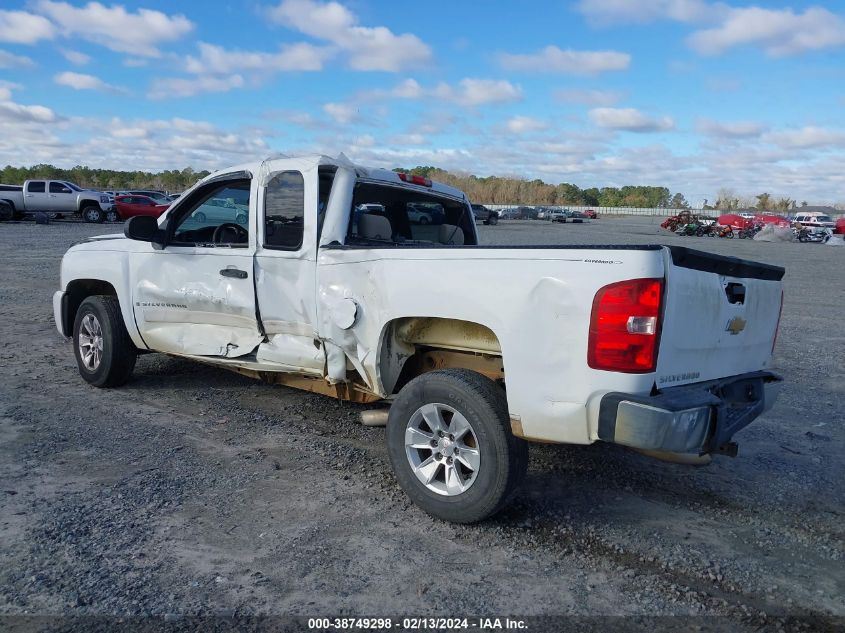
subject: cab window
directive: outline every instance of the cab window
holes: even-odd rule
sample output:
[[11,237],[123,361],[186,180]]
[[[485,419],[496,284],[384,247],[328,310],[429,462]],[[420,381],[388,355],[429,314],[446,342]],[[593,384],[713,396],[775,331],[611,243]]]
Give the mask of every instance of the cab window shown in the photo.
[[250,180],[238,180],[205,187],[196,192],[192,200],[187,201],[179,210],[170,242],[175,245],[247,247],[249,235]]
[[49,193],[63,193],[67,194],[71,192],[70,188],[63,183],[57,182],[49,182]]
[[264,225],[264,248],[280,250],[297,250],[302,246],[304,229],[304,180],[301,173],[293,171],[278,173],[269,182],[265,190],[264,211],[265,216]]

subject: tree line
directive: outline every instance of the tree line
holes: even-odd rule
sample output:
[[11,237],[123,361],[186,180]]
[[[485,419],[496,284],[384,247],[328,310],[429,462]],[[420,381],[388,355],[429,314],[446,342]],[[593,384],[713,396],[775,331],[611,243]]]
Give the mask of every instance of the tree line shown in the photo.
[[167,170],[157,173],[141,171],[123,171],[107,169],[95,169],[85,166],[78,166],[68,169],[59,168],[48,164],[40,164],[30,167],[15,167],[8,165],[0,171],[0,182],[7,184],[21,184],[26,180],[33,179],[58,180],[69,181],[84,188],[103,190],[153,189],[171,192],[181,192],[211,173],[205,170],[196,172],[190,167],[180,170]]
[[534,205],[619,207],[676,208],[689,208],[683,193],[672,194],[668,188],[657,186],[631,185],[622,187],[582,188],[572,183],[550,184],[538,179],[532,180],[497,176],[481,177],[473,175],[452,173],[432,166],[418,166],[411,168],[398,168],[394,170],[422,176],[453,186],[463,191],[475,202],[493,204],[512,204],[516,203]]
[[[393,170],[422,176],[445,183],[466,192],[470,199],[481,203],[571,206],[666,208],[690,208],[682,192],[671,194],[669,188],[658,186],[631,185],[621,187],[581,188],[572,183],[550,184],[538,179],[533,180],[497,176],[481,177],[469,174],[453,173],[431,166],[418,166],[411,168],[397,168]],[[29,179],[50,179],[70,181],[82,187],[105,190],[156,189],[172,192],[182,192],[209,174],[208,170],[196,171],[189,167],[158,172],[110,170],[78,166],[68,169],[59,168],[49,164],[40,164],[30,167],[15,167],[8,165],[0,171],[0,184],[20,184]],[[753,197],[740,197],[727,187],[718,191],[715,204],[705,204],[705,208],[725,211],[755,208],[763,211],[786,212],[799,206],[808,206],[806,201],[799,202],[787,197],[776,198],[767,192]]]

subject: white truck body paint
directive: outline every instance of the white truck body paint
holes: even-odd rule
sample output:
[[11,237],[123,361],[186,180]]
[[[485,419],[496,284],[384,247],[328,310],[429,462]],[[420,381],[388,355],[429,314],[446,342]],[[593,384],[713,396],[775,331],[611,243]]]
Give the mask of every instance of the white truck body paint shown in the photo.
[[[761,370],[768,364],[777,321],[781,282],[729,277],[673,265],[668,248],[602,248],[366,247],[346,244],[354,189],[360,182],[420,191],[420,186],[404,183],[394,172],[356,167],[345,161],[320,156],[262,161],[213,174],[178,199],[159,222],[162,227],[203,183],[230,173],[247,171],[252,174],[249,216],[249,241],[245,248],[165,247],[109,235],[71,247],[62,262],[62,286],[53,304],[60,324],[61,297],[72,280],[103,280],[115,287],[129,334],[137,347],[195,358],[225,366],[323,377],[329,383],[345,382],[353,370],[374,394],[389,397],[408,349],[400,350],[389,360],[382,349],[392,320],[410,317],[432,317],[465,321],[489,327],[500,343],[510,413],[528,439],[585,444],[598,439],[599,401],[608,392],[648,394],[654,386],[674,386]],[[666,278],[665,313],[656,372],[635,374],[590,369],[586,362],[592,301],[598,289],[610,283],[638,278]],[[275,173],[295,170],[304,176],[304,245],[298,250],[264,249],[263,190]],[[317,227],[320,166],[336,167],[319,240]],[[747,303],[736,306],[725,301],[724,285],[732,281],[747,286]],[[472,218],[466,197],[458,190],[436,183],[423,190],[465,203]],[[747,321],[747,330],[735,336],[724,328],[736,315]],[[219,271],[230,266],[249,272],[245,280],[219,276]]]

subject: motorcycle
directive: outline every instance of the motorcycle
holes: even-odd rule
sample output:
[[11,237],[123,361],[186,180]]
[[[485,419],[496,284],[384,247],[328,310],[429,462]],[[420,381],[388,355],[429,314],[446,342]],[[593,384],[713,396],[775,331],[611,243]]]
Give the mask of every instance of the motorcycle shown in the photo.
[[832,231],[826,227],[815,231],[807,227],[802,227],[800,228],[793,229],[793,233],[799,242],[806,243],[826,243],[832,235]]

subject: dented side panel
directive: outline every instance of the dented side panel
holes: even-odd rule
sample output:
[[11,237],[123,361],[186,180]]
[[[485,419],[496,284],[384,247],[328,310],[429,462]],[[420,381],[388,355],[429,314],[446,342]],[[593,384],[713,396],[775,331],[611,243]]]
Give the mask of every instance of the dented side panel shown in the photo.
[[[510,413],[518,420],[526,437],[557,442],[588,443],[596,439],[595,430],[589,427],[586,404],[593,393],[613,390],[643,393],[650,389],[652,377],[590,370],[585,363],[592,296],[601,286],[625,279],[663,276],[663,257],[660,250],[614,250],[613,259],[595,260],[595,250],[516,250],[479,248],[447,250],[325,249],[319,254],[317,275],[321,336],[337,344],[360,370],[373,390],[386,397],[396,376],[396,365],[409,357],[411,343],[385,336],[386,328],[410,323],[396,320],[417,317],[451,319],[477,324],[492,332],[501,347]],[[468,340],[465,326],[437,333],[412,321],[405,338],[434,341],[448,337],[455,349],[462,349],[461,341],[476,340],[483,329],[477,328]],[[332,316],[343,301],[359,306],[354,325],[341,330]],[[495,286],[480,280],[496,278]],[[488,340],[492,354],[496,344]]]
[[[214,356],[235,357],[251,353],[262,339],[258,327],[255,310],[255,297],[252,282],[252,258],[251,253],[227,252],[222,249],[209,253],[207,249],[184,247],[135,255],[133,299],[136,320],[142,337],[149,347],[158,351]],[[228,267],[249,271],[248,279],[240,279],[222,276],[219,271]]]

